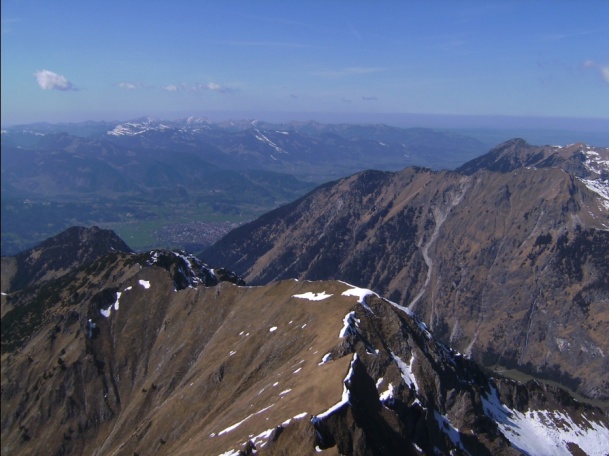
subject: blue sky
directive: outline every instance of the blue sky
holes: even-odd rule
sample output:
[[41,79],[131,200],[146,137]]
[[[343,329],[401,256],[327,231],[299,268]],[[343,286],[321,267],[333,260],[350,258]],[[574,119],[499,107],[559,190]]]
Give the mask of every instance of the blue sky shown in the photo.
[[122,120],[147,115],[175,118],[191,114],[207,115],[213,118],[256,117],[265,120],[288,120],[297,117],[339,121],[355,117],[370,122],[398,113],[482,116],[553,117],[609,119],[609,1],[315,1],[138,1],[56,1],[2,0],[1,79],[1,112],[3,125],[39,121]]

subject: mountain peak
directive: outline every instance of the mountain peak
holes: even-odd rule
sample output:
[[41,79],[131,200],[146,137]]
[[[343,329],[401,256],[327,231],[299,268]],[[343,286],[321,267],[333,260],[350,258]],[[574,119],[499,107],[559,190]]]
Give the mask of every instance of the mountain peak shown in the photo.
[[582,143],[572,144],[565,146],[532,146],[519,137],[505,142],[492,149],[486,154],[472,160],[459,167],[456,171],[465,174],[470,175],[482,169],[500,173],[510,172],[520,168],[560,168],[580,178],[600,177],[603,172],[609,172],[609,148],[593,147]]
[[[113,231],[100,228],[96,226],[90,227],[74,226],[13,257],[2,257],[2,274],[8,276],[3,278],[3,292],[19,290],[38,283],[59,277],[78,267],[89,264],[109,253],[116,252],[133,252]],[[5,291],[4,287],[5,283],[10,284]]]

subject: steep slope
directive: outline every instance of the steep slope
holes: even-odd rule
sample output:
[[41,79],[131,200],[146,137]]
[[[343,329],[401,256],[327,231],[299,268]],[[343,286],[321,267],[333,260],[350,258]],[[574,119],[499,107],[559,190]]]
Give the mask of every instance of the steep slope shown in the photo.
[[89,264],[112,252],[132,252],[128,245],[113,232],[95,226],[90,228],[82,227],[72,227],[44,241],[37,246],[11,257],[2,257],[2,292],[6,293],[28,287],[63,275],[78,267]]
[[[331,277],[376,290],[421,315],[441,341],[449,343],[488,366],[516,367],[533,375],[556,379],[590,397],[609,399],[609,342],[605,336],[609,328],[609,185],[604,177],[608,169],[609,150],[579,146],[555,164],[580,162],[587,171],[581,179],[557,166],[524,167],[520,157],[505,167],[493,151],[476,165],[469,166],[470,173],[441,172],[412,168],[396,173],[366,172],[323,186],[303,198],[235,230],[200,255],[210,263],[229,264],[250,283],[265,283],[287,278],[318,280]],[[497,148],[511,153],[522,142],[516,141]],[[540,161],[527,160],[523,163],[549,163],[540,156]],[[499,163],[500,172],[487,170]]]
[[313,282],[285,281],[254,288],[225,283],[178,287],[168,258],[196,259],[182,254],[151,252],[147,254],[113,254],[54,282],[57,296],[22,291],[20,299],[44,302],[46,321],[13,348],[3,344],[1,442],[3,454],[97,455],[108,454],[145,455],[254,454],[317,454],[375,455],[390,454],[567,454],[577,450],[600,455],[609,444],[609,420],[602,410],[575,402],[563,391],[531,382],[524,385],[503,379],[486,377],[472,361],[436,342],[425,326],[411,312],[362,289],[340,282]]

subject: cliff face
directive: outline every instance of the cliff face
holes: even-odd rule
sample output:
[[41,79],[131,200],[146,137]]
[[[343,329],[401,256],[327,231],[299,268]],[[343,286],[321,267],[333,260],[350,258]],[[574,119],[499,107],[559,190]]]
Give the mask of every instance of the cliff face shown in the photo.
[[437,337],[488,366],[514,367],[537,376],[555,379],[590,397],[609,399],[609,342],[604,335],[609,328],[609,189],[606,179],[609,150],[577,145],[567,148],[536,148],[521,141],[511,141],[456,172],[436,172],[412,167],[398,173],[364,172],[322,187],[302,198],[232,232],[201,256],[209,262],[230,265],[250,283],[259,284],[292,277],[313,280],[324,278],[338,279],[376,290],[421,316]]
[[[254,454],[337,454],[358,455],[455,453],[460,454],[559,454],[577,450],[599,455],[609,442],[609,420],[602,410],[575,402],[561,390],[532,382],[525,384],[486,376],[474,362],[436,341],[426,326],[409,311],[362,289],[337,281],[299,282],[291,279],[260,287],[246,287],[227,282],[176,287],[175,272],[159,254],[113,254],[46,285],[57,290],[46,299],[44,319],[11,346],[2,344],[2,454],[100,455],[105,454]],[[15,309],[44,298],[30,289],[20,292]],[[13,316],[23,329],[32,319]]]

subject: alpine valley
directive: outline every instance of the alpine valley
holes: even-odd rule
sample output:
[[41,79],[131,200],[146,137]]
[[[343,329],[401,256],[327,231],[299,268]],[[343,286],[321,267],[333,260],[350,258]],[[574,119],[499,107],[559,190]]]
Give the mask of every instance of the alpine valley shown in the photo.
[[367,169],[399,170],[411,165],[453,168],[483,153],[486,148],[480,141],[457,133],[419,128],[404,129],[382,125],[323,124],[315,122],[288,122],[276,124],[253,120],[213,122],[206,118],[189,117],[175,122],[147,117],[127,122],[88,122],[72,124],[32,124],[2,129],[2,255],[11,255],[32,246],[72,225],[97,225],[115,230],[136,250],[162,246],[199,250],[210,245],[231,229],[272,209],[298,198],[322,183]]

